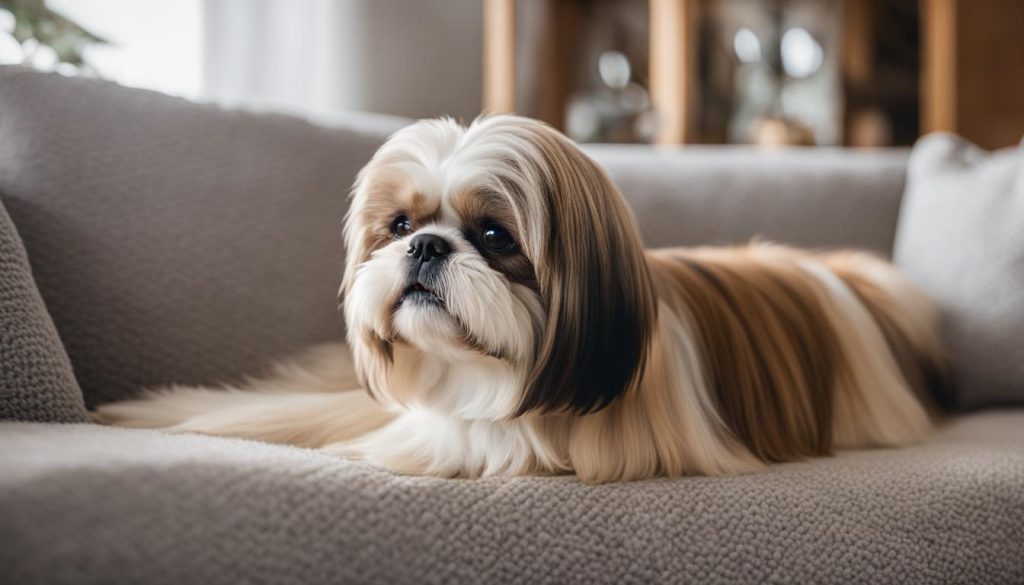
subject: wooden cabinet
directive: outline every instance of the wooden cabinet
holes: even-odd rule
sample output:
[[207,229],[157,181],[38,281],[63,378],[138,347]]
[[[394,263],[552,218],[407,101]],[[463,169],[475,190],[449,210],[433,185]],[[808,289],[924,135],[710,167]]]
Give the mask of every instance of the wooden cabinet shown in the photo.
[[985,148],[997,148],[1018,143],[1024,135],[1024,0],[923,0],[921,4],[923,28],[921,127],[925,131],[954,131]]
[[[856,144],[857,125],[874,116],[890,116],[890,143],[907,144],[920,134],[938,130],[955,131],[988,149],[1018,143],[1024,133],[1024,0],[844,0],[840,55],[847,113],[843,124],[846,144]],[[530,113],[562,129],[571,60],[564,57],[578,33],[580,11],[587,9],[587,0],[484,0],[484,110],[488,112],[517,111],[517,99],[517,10],[525,3],[540,6],[549,21],[542,36],[542,63],[531,73],[540,76]],[[701,114],[698,101],[700,30],[714,0],[648,0],[649,69],[645,76],[658,122],[655,142],[668,144],[701,142],[695,122]],[[885,66],[891,65],[891,52],[879,51],[881,45],[912,51],[908,73],[891,76]]]

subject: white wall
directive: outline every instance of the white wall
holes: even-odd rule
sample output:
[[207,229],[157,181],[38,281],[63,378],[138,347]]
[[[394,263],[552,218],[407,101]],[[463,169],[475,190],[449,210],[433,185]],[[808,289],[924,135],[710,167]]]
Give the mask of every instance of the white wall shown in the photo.
[[373,69],[369,72],[368,101],[383,112],[416,117],[428,117],[446,114],[464,118],[473,118],[480,112],[482,96],[482,0],[362,0],[369,6],[370,48],[369,54]]

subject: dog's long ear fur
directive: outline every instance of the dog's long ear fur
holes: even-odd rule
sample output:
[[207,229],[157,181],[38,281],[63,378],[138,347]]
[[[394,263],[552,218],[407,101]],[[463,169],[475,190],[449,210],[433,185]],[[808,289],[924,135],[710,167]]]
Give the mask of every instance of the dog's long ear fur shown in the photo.
[[374,207],[383,199],[378,193],[386,193],[398,179],[389,178],[384,170],[394,157],[379,153],[360,171],[350,194],[350,205],[345,217],[343,233],[346,255],[344,272],[338,299],[341,303],[351,288],[358,267],[369,258],[372,251],[389,238],[389,234],[363,228],[370,224],[380,211]]
[[[394,189],[398,179],[387,172],[387,164],[392,163],[395,156],[382,150],[360,171],[350,196],[350,206],[345,218],[343,234],[346,252],[345,268],[338,296],[339,308],[344,306],[352,287],[358,269],[378,247],[389,240],[390,234],[381,230],[365,227],[374,225],[374,218],[384,212],[377,207],[388,200],[382,195]],[[384,386],[387,369],[393,359],[391,343],[378,337],[373,331],[358,326],[346,319],[348,343],[353,356],[360,384],[376,399],[380,396],[380,388]]]
[[604,172],[569,140],[541,123],[518,120],[534,147],[525,164],[535,165],[532,174],[539,178],[543,192],[526,195],[528,209],[545,217],[544,228],[542,249],[533,251],[538,281],[547,310],[547,323],[517,416],[532,411],[545,412],[563,410],[584,413],[602,409],[640,382],[655,326],[656,300],[636,223],[629,206]]

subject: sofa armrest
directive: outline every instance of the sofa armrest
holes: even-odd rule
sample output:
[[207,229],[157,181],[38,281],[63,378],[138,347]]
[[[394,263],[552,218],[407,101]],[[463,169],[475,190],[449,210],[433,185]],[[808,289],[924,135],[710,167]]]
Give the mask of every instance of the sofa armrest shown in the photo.
[[905,175],[907,152],[899,149],[865,150],[818,148],[801,148],[767,151],[746,147],[708,147],[662,148],[643,146],[593,145],[586,147],[587,152],[608,171],[634,209],[647,245],[654,247],[685,245],[742,243],[755,237],[806,247],[854,247],[891,255]]

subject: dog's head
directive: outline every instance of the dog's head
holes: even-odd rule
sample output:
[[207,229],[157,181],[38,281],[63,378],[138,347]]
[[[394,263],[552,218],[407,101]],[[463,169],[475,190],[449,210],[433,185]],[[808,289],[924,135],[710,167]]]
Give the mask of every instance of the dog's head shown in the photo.
[[341,292],[350,343],[362,382],[377,399],[405,405],[420,404],[446,408],[464,417],[500,419],[533,411],[591,412],[609,404],[639,382],[654,327],[656,303],[635,222],[629,208],[606,174],[568,139],[542,123],[513,115],[482,118],[467,128],[449,119],[421,121],[398,132],[383,145],[358,177],[345,227],[347,260]]

